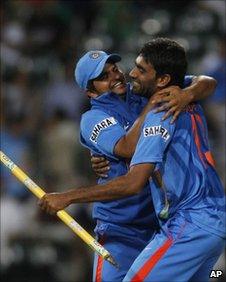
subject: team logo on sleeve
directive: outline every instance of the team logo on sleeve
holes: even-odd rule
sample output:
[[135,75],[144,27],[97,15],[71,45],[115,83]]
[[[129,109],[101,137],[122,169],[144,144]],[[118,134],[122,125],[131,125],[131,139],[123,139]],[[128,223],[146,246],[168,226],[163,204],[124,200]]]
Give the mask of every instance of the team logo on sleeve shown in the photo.
[[115,117],[111,117],[107,118],[103,120],[94,126],[93,130],[91,134],[90,140],[95,143],[97,143],[97,139],[99,135],[102,130],[107,128],[115,124],[117,124],[117,121],[113,118]]
[[143,130],[144,137],[148,137],[152,136],[161,135],[161,136],[166,142],[169,139],[170,135],[167,130],[168,129],[166,129],[160,125],[158,126],[145,127]]

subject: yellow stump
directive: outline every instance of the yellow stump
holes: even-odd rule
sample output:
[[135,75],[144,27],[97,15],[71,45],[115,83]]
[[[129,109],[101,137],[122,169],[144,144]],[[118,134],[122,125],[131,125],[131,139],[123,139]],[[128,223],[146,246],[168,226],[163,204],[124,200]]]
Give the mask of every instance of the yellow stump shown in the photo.
[[[57,216],[70,228],[88,245],[96,252],[106,260],[112,264],[113,265],[117,267],[117,264],[114,259],[108,251],[93,238],[90,234],[71,217],[66,211],[62,210],[61,210],[57,212]],[[26,175],[20,168],[1,151],[0,152],[1,162],[10,170],[12,174],[22,182],[34,195],[40,199],[41,198],[45,195],[45,192]]]

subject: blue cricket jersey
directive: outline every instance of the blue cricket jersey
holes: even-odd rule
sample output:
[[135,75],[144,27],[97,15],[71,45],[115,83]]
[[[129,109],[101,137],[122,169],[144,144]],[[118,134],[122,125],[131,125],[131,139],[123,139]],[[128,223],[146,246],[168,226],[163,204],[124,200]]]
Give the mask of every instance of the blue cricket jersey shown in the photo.
[[[125,160],[114,155],[114,148],[119,139],[123,137],[132,125],[140,113],[146,103],[146,100],[132,93],[128,83],[127,88],[126,102],[124,101],[117,95],[113,93],[106,93],[94,99],[91,99],[91,109],[82,115],[80,126],[80,140],[83,145],[91,150],[95,155],[105,155],[110,162],[110,170],[107,178],[100,178],[98,183],[104,183],[116,177],[126,174],[128,171],[128,164],[126,164]],[[118,200],[97,202],[93,204],[93,218],[110,223],[133,225],[156,229],[157,222],[150,194],[149,186],[147,185],[140,194],[133,196]]]
[[147,116],[143,125],[142,133],[139,140],[135,153],[131,161],[131,165],[146,163],[152,163],[156,164],[155,171],[155,176],[150,183],[151,191],[156,212],[162,224],[169,217],[180,215],[207,231],[221,237],[225,237],[225,198],[223,188],[220,180],[214,168],[214,164],[210,153],[208,141],[206,121],[200,104],[194,104],[187,107],[185,111],[181,113],[178,119],[174,124],[170,124],[170,118],[164,121],[161,120],[164,113],[155,114],[151,111]]

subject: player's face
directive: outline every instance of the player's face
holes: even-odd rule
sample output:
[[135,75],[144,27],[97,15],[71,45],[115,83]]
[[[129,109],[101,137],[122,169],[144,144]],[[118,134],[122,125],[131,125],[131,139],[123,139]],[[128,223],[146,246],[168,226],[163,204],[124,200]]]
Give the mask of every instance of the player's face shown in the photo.
[[156,72],[151,64],[147,63],[141,55],[140,55],[136,58],[135,62],[135,66],[131,71],[129,74],[132,79],[133,92],[141,95],[142,96],[149,97],[156,91],[157,87],[157,85]]
[[101,74],[98,78],[93,81],[93,85],[95,89],[95,93],[100,95],[106,92],[113,92],[119,95],[125,94],[126,90],[126,84],[125,77],[123,73],[118,67],[116,64],[108,63],[106,63],[104,68]]

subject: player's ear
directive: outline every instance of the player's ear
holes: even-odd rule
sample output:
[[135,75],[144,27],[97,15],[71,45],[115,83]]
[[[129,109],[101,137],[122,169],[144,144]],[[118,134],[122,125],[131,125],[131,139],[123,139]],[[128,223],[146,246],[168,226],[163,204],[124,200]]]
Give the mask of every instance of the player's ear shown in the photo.
[[91,98],[95,98],[98,97],[98,94],[90,90],[86,90],[86,92],[87,96]]
[[171,79],[171,76],[169,74],[165,74],[160,76],[157,78],[157,87],[162,88],[166,87],[169,83]]

